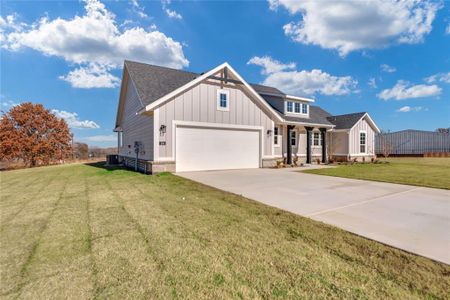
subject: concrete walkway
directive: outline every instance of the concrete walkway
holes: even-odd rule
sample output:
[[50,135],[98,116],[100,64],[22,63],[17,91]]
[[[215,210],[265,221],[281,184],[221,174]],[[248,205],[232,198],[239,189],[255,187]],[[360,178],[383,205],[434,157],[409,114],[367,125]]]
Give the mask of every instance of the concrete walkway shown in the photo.
[[392,246],[450,264],[450,191],[437,189],[349,179],[300,173],[298,169],[262,169],[211,171],[177,173],[177,175],[227,191],[232,192],[263,203],[269,205],[336,226],[349,231]]

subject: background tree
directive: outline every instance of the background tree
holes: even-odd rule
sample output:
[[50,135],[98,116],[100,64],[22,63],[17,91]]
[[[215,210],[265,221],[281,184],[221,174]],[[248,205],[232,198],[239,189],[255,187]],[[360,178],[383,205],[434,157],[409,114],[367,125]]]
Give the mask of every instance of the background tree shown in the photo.
[[70,132],[67,123],[62,119],[58,118],[40,104],[34,104],[27,102],[11,108],[8,112],[1,116],[0,123],[0,160],[14,161],[21,161],[28,166],[35,166],[39,164],[48,164],[53,161],[64,160],[71,152],[71,148],[70,144],[71,138]]
[[88,159],[89,157],[89,148],[87,144],[78,142],[75,142],[73,146],[73,151],[75,158],[80,159]]
[[394,147],[391,141],[388,137],[389,133],[389,131],[382,131],[378,134],[379,142],[379,150],[385,158],[389,158],[388,157],[392,152]]

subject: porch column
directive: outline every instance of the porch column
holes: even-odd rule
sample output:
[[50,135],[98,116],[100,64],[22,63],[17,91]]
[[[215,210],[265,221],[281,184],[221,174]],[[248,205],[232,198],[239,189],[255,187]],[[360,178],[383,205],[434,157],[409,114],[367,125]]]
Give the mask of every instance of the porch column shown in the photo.
[[307,134],[306,136],[307,140],[306,157],[306,163],[309,164],[311,163],[311,136],[313,128],[314,127],[305,127],[306,132]]
[[320,129],[322,140],[322,163],[327,163],[328,159],[327,158],[327,143],[326,145],[327,140],[326,137],[327,133],[327,129],[325,128],[320,128],[319,131]]
[[287,139],[286,137],[287,143],[287,151],[286,149],[287,155],[287,164],[290,165],[292,164],[292,152],[291,135],[291,130],[295,128],[294,127],[293,125],[287,125]]

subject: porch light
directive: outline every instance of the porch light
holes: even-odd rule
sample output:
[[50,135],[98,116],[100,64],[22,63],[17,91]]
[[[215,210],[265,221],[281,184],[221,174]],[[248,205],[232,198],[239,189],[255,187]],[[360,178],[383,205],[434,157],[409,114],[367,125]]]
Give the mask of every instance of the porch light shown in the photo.
[[160,133],[161,134],[165,134],[166,132],[166,125],[161,125],[159,129]]
[[267,130],[267,136],[270,136],[272,134],[272,130],[268,129],[270,130]]

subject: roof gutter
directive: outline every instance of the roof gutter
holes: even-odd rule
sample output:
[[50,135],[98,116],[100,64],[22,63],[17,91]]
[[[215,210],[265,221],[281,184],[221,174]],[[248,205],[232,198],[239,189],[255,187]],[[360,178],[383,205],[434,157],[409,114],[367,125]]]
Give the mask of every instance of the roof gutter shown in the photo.
[[313,99],[301,97],[289,95],[286,95],[285,98],[291,100],[295,100],[307,102],[315,102],[315,100]]
[[335,125],[320,124],[316,123],[299,122],[287,121],[285,120],[281,123],[289,125],[294,125],[309,126],[316,127],[329,128],[331,129],[335,127]]

